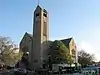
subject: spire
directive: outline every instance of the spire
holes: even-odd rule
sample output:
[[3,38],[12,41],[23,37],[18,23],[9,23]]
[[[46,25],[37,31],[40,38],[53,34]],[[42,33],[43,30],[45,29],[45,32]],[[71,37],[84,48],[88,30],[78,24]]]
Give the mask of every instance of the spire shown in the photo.
[[37,0],[37,5],[35,10],[40,9],[42,9],[40,5],[40,0]]
[[41,0],[38,0],[38,6],[40,2],[40,1]]

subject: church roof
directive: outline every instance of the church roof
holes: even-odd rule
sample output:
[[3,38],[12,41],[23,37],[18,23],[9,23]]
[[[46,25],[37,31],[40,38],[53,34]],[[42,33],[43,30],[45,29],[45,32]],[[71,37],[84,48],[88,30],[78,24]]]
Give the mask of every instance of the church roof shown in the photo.
[[33,35],[27,32],[26,32],[24,36],[28,35],[32,40],[33,36]]
[[20,42],[20,44],[24,41],[22,40],[26,37],[25,36],[31,37],[29,38],[33,39],[33,35],[26,32],[25,33]]
[[28,33],[28,34],[32,39],[33,37],[33,35]]
[[59,40],[62,41],[65,45],[69,46],[69,44],[72,39],[72,37],[70,38],[66,38],[68,39]]
[[36,11],[38,9],[42,10],[41,9],[43,8],[39,5],[38,4],[35,10]]

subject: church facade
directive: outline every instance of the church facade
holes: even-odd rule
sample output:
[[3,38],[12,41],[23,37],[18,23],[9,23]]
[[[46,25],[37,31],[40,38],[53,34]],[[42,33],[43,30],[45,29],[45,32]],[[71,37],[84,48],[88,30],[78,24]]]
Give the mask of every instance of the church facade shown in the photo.
[[[49,39],[49,29],[48,20],[49,22],[48,18],[48,14],[47,10],[46,10],[42,8],[38,5],[37,6],[34,12],[33,27],[33,34],[30,34],[26,32],[22,39],[20,43],[20,51],[25,52],[29,52],[29,60],[32,66],[32,68],[34,67],[36,69],[42,66],[43,62],[43,60],[47,60],[46,59],[47,56],[46,56],[48,53],[50,43],[48,43]],[[65,40],[61,40],[68,48],[69,46],[70,52],[71,56],[72,54],[73,60],[77,61],[76,60],[76,56],[77,58],[76,54],[77,48],[76,50],[76,45],[73,39],[63,39]],[[68,41],[70,42],[67,42]]]

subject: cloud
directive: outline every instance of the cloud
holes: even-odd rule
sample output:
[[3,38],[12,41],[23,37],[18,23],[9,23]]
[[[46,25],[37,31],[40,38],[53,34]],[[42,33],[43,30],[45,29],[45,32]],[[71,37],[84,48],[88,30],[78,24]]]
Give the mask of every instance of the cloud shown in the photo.
[[100,53],[96,53],[95,55],[96,59],[96,61],[100,61]]
[[96,55],[95,56],[95,61],[99,61],[100,59],[100,52],[97,51],[100,49],[96,48],[97,47],[87,41],[82,41],[78,47],[78,50],[83,50],[87,52],[88,53]]
[[79,50],[82,49],[89,53],[94,53],[90,51],[94,50],[93,49],[93,47],[90,43],[83,41],[82,41],[79,46]]
[[[76,33],[74,37],[76,38],[74,38],[77,45],[77,47],[78,49],[76,50],[81,50],[82,49],[91,54],[94,54],[97,61],[99,61],[100,59],[100,45],[99,47],[100,43],[100,32],[99,34],[100,30],[100,25],[93,25],[91,27],[91,25],[87,27],[86,25],[86,28],[84,28],[80,29],[80,31],[77,35]],[[66,37],[53,37],[55,38],[50,38],[50,40],[58,40],[68,38]]]
[[98,62],[100,59],[100,45],[99,47],[100,43],[100,32],[99,34],[100,30],[100,24],[98,24],[95,22],[93,23],[91,23],[86,26],[84,27],[86,28],[81,28],[80,31],[77,36],[75,36],[77,40],[76,39],[76,43],[78,43],[78,45],[77,45],[79,50],[82,49],[84,49],[86,52],[94,54],[96,59],[97,59]]

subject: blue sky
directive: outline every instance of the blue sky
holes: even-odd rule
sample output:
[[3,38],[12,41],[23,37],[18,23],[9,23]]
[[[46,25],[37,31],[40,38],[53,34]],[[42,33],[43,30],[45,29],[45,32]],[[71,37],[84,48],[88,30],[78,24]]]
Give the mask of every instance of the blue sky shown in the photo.
[[[79,49],[83,49],[86,51],[90,53],[94,53],[97,59],[100,60],[100,46],[99,48],[100,42],[100,0],[40,0],[40,5],[44,8],[49,12],[49,26],[50,38],[51,40],[60,39],[71,37],[73,36],[77,44],[78,48],[79,51]],[[0,36],[7,36],[11,37],[11,38],[14,42],[18,44],[20,41],[25,32],[33,33],[32,32],[33,26],[32,27],[33,22],[32,20],[33,16],[33,12],[35,9],[37,5],[38,1],[36,0],[0,0]]]

